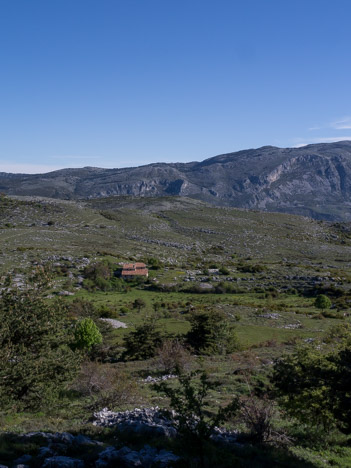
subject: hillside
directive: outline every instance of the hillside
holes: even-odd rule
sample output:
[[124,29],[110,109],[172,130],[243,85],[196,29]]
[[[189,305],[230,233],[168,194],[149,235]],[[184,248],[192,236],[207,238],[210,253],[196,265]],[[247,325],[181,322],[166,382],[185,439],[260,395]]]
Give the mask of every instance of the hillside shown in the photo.
[[311,145],[299,148],[280,148],[269,146],[221,155],[199,162],[170,164],[160,163],[133,168],[113,169],[105,169],[88,167],[80,169],[64,169],[45,174],[29,175],[0,173],[0,191],[10,195],[32,195],[63,199],[86,199],[107,197],[113,195],[129,195],[146,197],[169,196],[184,196],[202,200],[218,205],[306,215],[317,219],[351,221],[351,141],[335,143]]
[[[282,264],[292,262],[303,265],[323,263],[331,266],[341,264],[348,269],[349,250],[351,242],[350,228],[347,224],[331,224],[291,215],[261,212],[223,207],[216,207],[201,201],[183,197],[142,198],[136,197],[113,197],[82,201],[68,201],[35,197],[5,198],[0,203],[0,239],[1,245],[0,266],[3,271],[12,266],[25,267],[32,260],[44,260],[52,255],[81,256],[111,255],[123,259],[156,256],[164,262],[177,265],[199,262],[201,257],[209,262],[227,262],[233,255],[239,259],[249,257],[257,261]],[[285,271],[291,270],[291,264]]]
[[[40,412],[31,400],[18,399],[24,412],[7,405],[14,392],[2,392],[3,409],[0,413],[3,429],[0,439],[0,463],[18,467],[16,460],[30,459],[29,466],[64,466],[58,463],[70,461],[77,466],[114,466],[121,456],[133,455],[133,460],[181,458],[183,467],[196,467],[196,452],[188,452],[181,438],[174,440],[162,435],[172,423],[160,421],[157,407],[169,408],[169,399],[155,390],[153,383],[170,379],[169,386],[180,389],[182,384],[173,374],[178,358],[186,373],[204,368],[212,381],[219,384],[206,397],[206,414],[212,415],[235,395],[244,406],[249,401],[251,383],[264,413],[271,405],[266,398],[276,360],[307,345],[310,353],[318,349],[318,358],[336,348],[338,341],[349,335],[351,292],[351,231],[348,223],[328,223],[298,216],[214,206],[199,200],[178,196],[158,198],[123,196],[78,201],[33,197],[0,197],[0,307],[3,335],[7,336],[8,324],[19,324],[31,350],[36,324],[29,312],[57,314],[65,309],[67,333],[88,318],[99,328],[103,341],[91,350],[79,351],[84,359],[53,402],[40,402]],[[314,426],[302,425],[296,429],[276,401],[268,420],[275,430],[273,439],[264,439],[266,445],[256,443],[249,422],[240,413],[221,434],[229,440],[211,442],[211,466],[222,468],[239,465],[245,467],[281,466],[298,467],[350,466],[351,453],[347,437],[336,430],[326,433],[318,426],[316,436],[330,448],[308,441]],[[205,315],[211,319],[213,315],[219,328],[228,327],[230,331],[231,342],[221,342],[210,352],[187,346],[194,319]],[[162,348],[157,348],[152,338],[151,354],[128,355],[128,338],[150,324],[149,333],[161,334]],[[149,269],[148,280],[125,281],[115,276],[122,262],[145,261]],[[29,284],[38,284],[44,302],[23,314],[22,302],[31,297]],[[39,360],[24,352],[26,363],[20,371],[32,378],[27,365],[45,365],[46,351]],[[314,300],[322,293],[328,295],[331,305],[325,309],[317,308]],[[12,360],[1,358],[2,372],[12,376]],[[148,424],[146,433],[126,432],[125,426],[145,430],[144,418]],[[137,336],[137,351],[145,349],[144,340]],[[16,301],[12,314],[8,314],[8,300]],[[44,372],[34,382],[43,387]],[[18,394],[23,379],[17,378],[15,389]],[[36,285],[31,301],[38,301]],[[115,458],[108,464],[104,458],[110,454]],[[278,446],[282,436],[289,445]],[[193,376],[193,385],[199,385],[199,377]],[[320,407],[311,405],[313,416]],[[309,392],[318,401],[319,392]],[[323,393],[321,409],[326,405]],[[111,417],[113,425],[105,427]],[[50,327],[55,321],[44,321]],[[159,432],[154,437],[155,423]],[[14,288],[9,296],[8,285]]]

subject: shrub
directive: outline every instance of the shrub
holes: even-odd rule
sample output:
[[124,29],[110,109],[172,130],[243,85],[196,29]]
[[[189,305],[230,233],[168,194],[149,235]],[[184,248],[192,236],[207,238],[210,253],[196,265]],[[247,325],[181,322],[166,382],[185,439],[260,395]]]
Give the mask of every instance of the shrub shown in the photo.
[[170,400],[170,406],[173,412],[168,412],[168,416],[173,420],[173,423],[179,434],[186,442],[186,446],[197,452],[200,457],[201,466],[205,466],[204,453],[205,444],[209,440],[214,428],[231,418],[238,410],[239,406],[238,399],[234,398],[226,407],[220,407],[215,414],[208,412],[210,391],[216,388],[219,384],[216,382],[210,381],[208,375],[203,371],[199,376],[199,381],[196,381],[199,372],[193,372],[186,375],[183,374],[179,375],[179,384],[176,388],[170,387],[165,381],[155,385],[154,387],[158,393],[165,394]]
[[155,356],[157,349],[162,345],[163,339],[161,332],[157,329],[154,321],[149,320],[136,327],[134,331],[129,332],[124,339],[124,343],[126,350],[125,357],[137,360],[147,359]]
[[80,349],[85,349],[89,350],[93,346],[102,342],[102,336],[99,330],[91,318],[85,318],[78,323],[75,328],[74,337],[75,335],[75,341],[74,346]]
[[168,339],[163,342],[161,346],[157,351],[157,360],[162,369],[167,373],[171,373],[177,371],[184,372],[186,368],[189,364],[191,360],[191,356],[190,352],[186,349],[178,339]]
[[332,326],[326,333],[324,337],[324,341],[327,343],[340,344],[344,343],[347,344],[348,342],[351,343],[351,324],[349,323],[342,323],[344,324],[340,324]]
[[94,305],[91,301],[78,298],[75,298],[72,302],[68,303],[67,308],[70,314],[74,317],[78,317],[82,318],[89,317],[93,317],[97,315],[97,313],[96,309]]
[[349,309],[351,301],[350,297],[348,296],[344,296],[337,298],[334,302],[334,303],[338,311],[345,310]]
[[112,289],[111,281],[112,275],[111,268],[106,264],[102,262],[99,262],[86,266],[83,273],[85,278],[83,285],[86,289],[90,290],[99,289],[105,291]]
[[77,391],[88,400],[87,406],[91,409],[100,409],[104,407],[111,409],[120,408],[127,404],[133,403],[136,399],[138,393],[136,383],[131,380],[129,376],[123,373],[110,364],[101,364],[97,362],[88,361],[83,363],[79,375],[70,388]]
[[118,317],[119,315],[115,307],[111,305],[107,305],[103,304],[105,305],[101,305],[98,311],[99,316],[103,318],[112,318],[114,319]]
[[143,299],[139,298],[138,298],[136,299],[135,299],[132,305],[133,310],[134,309],[137,309],[139,313],[142,311],[140,310],[146,307],[146,303]]
[[160,269],[161,267],[161,263],[159,259],[152,257],[147,259],[147,263],[150,267],[151,269],[156,270]]
[[229,275],[230,273],[229,269],[227,267],[223,266],[219,268],[219,273],[223,275]]
[[263,265],[259,264],[255,265],[245,264],[239,264],[237,267],[238,271],[239,271],[247,273],[258,273],[262,272],[266,270],[266,267]]
[[322,295],[318,295],[314,302],[314,306],[317,308],[322,309],[329,309],[331,306],[331,302],[329,298],[325,295],[321,294]]
[[233,352],[239,348],[239,343],[235,331],[235,327],[222,312],[211,310],[213,311],[195,312],[190,316],[191,329],[186,336],[187,343],[197,352],[204,354],[224,354]]
[[97,288],[102,291],[107,291],[111,289],[111,285],[109,281],[101,276],[97,276],[94,283]]
[[237,287],[235,284],[228,282],[221,282],[215,285],[215,293],[220,294],[228,293],[235,294],[238,292]]
[[246,427],[249,431],[249,436],[252,442],[257,443],[262,443],[271,442],[273,438],[273,422],[276,412],[276,410],[274,402],[266,399],[260,399],[252,395],[240,398],[240,405],[239,420],[243,422]]
[[96,262],[98,263],[91,264],[84,268],[84,274],[85,278],[88,278],[94,280],[98,277],[101,277],[105,279],[110,279],[111,277],[111,270],[108,265],[102,262]]
[[96,286],[94,281],[90,279],[84,279],[83,283],[83,287],[87,290],[91,292],[95,290],[96,290]]

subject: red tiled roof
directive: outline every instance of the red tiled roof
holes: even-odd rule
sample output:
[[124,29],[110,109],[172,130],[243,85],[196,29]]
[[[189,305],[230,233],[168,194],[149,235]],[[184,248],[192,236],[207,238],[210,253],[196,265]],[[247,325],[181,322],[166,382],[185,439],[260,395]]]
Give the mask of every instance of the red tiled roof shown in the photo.
[[123,271],[124,269],[129,270],[135,270],[135,268],[144,268],[145,270],[146,266],[145,263],[139,262],[135,262],[137,263],[129,263],[123,264]]
[[123,269],[121,275],[124,276],[131,276],[142,275],[147,276],[148,274],[148,270],[145,268],[140,268],[136,269]]

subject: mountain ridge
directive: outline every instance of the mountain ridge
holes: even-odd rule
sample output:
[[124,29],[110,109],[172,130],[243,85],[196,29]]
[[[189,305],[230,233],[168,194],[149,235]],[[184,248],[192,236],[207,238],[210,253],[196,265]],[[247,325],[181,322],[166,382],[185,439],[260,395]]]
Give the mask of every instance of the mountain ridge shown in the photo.
[[282,148],[270,146],[217,155],[199,162],[194,161],[186,163],[153,163],[136,167],[108,169],[89,167],[74,169],[65,168],[44,174],[22,174],[0,173],[0,192],[10,195],[33,195],[64,199],[87,199],[121,195],[146,196],[185,196],[224,206],[307,215],[317,219],[351,221],[351,140],[332,143],[319,143],[296,148]]

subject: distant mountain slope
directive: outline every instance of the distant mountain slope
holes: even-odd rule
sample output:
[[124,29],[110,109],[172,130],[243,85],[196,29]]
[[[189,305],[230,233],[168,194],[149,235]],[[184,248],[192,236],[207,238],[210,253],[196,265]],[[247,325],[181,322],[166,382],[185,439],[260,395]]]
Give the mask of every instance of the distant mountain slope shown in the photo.
[[284,212],[311,216],[318,219],[351,221],[351,140],[337,143],[308,145],[300,148],[280,148],[269,146],[216,156],[201,162],[167,164],[159,163],[134,168],[112,169],[90,168],[60,170],[45,174],[31,175],[0,173],[0,192],[15,195],[35,195],[65,199],[96,198],[117,195],[150,196],[179,195],[199,199],[216,204],[244,208]]

